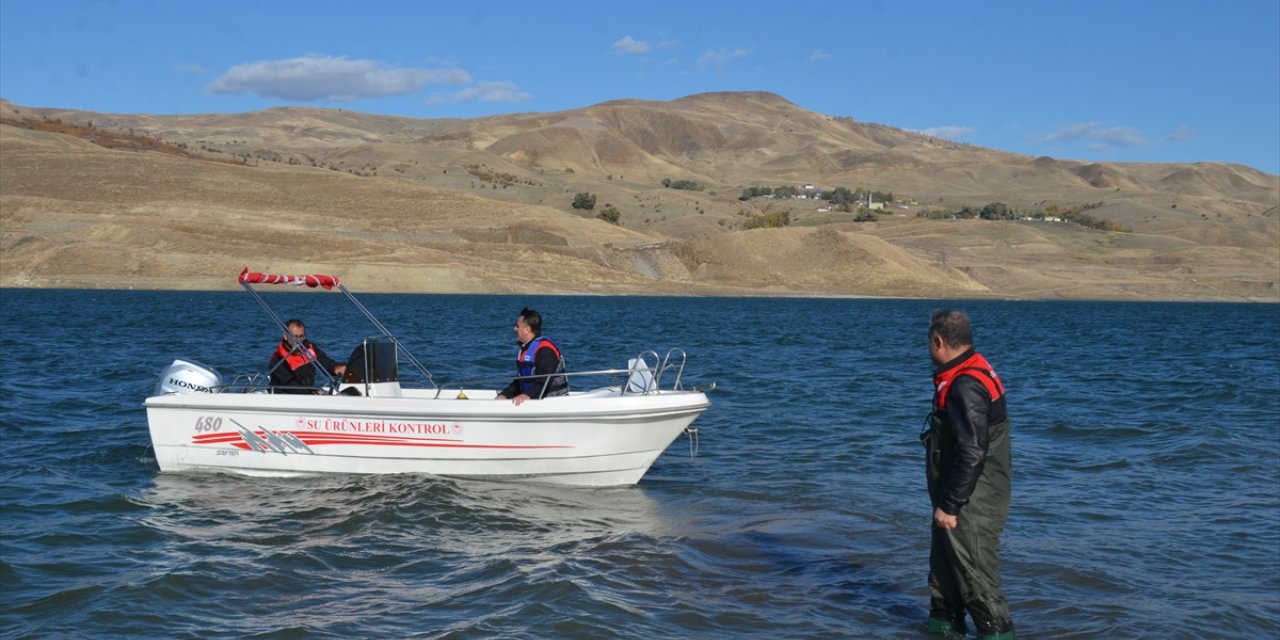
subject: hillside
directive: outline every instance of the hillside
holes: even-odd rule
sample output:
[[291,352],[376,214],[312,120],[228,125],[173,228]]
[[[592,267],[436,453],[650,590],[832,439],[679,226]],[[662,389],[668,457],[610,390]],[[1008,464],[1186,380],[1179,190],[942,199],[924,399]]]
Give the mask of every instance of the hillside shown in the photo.
[[[169,116],[105,114],[25,107],[0,101],[0,286],[227,288],[241,267],[278,271],[333,271],[361,290],[433,292],[556,292],[1063,298],[1280,300],[1280,178],[1238,165],[1099,163],[1029,157],[949,142],[896,128],[809,112],[773,94],[721,92],[662,102],[621,100],[558,113],[513,114],[471,120],[425,120],[296,107],[233,115]],[[839,187],[894,194],[878,212],[840,211],[817,199],[738,198],[748,186],[809,185],[824,191]],[[1122,233],[1062,221],[922,219],[919,212],[980,208],[995,201],[1022,212],[1082,214]],[[787,214],[786,228],[745,228],[763,213]],[[597,196],[593,212],[570,207],[579,192]],[[620,213],[618,226],[594,217],[608,205]],[[663,182],[696,184],[698,190],[665,188]]]

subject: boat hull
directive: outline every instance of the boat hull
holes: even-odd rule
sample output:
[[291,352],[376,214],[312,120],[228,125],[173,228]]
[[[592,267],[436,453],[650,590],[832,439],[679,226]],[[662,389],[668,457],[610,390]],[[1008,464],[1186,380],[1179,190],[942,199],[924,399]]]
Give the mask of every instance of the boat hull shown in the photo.
[[269,394],[201,393],[153,396],[145,402],[156,461],[162,471],[213,469],[252,475],[282,476],[324,473],[421,473],[453,477],[588,486],[635,485],[664,450],[710,405],[703,392],[669,391],[640,395],[623,395],[609,389],[516,404],[508,400],[473,399],[493,396],[493,391],[466,391],[467,399],[433,397],[435,392],[405,390],[403,398]]

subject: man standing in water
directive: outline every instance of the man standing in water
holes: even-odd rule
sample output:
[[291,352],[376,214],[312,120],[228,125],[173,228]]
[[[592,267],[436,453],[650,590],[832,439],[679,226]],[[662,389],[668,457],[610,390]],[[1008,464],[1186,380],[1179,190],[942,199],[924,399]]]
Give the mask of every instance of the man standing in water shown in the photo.
[[932,603],[928,627],[930,636],[965,632],[965,610],[972,616],[980,640],[1013,640],[1014,634],[1010,610],[999,585],[999,539],[1008,516],[1011,492],[1011,461],[1010,428],[1003,385],[988,361],[974,350],[970,319],[960,310],[939,310],[932,315],[928,336],[928,347],[935,367],[933,409],[921,439],[926,449],[926,475],[933,512],[929,583]]

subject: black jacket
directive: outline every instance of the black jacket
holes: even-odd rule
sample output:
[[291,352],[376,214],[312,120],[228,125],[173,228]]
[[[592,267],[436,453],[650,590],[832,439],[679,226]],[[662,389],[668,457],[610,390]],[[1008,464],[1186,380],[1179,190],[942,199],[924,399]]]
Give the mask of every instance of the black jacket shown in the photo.
[[[946,407],[931,414],[929,435],[934,441],[926,442],[930,455],[926,465],[932,504],[947,513],[955,516],[977,493],[994,501],[982,506],[1007,513],[1010,485],[1011,452],[1009,445],[1009,422],[1005,396],[1001,396],[993,402],[985,385],[975,377],[963,373],[954,378],[946,392]],[[958,366],[974,354],[970,351],[938,369],[942,371]]]
[[[335,368],[341,364],[329,357],[317,346],[305,339],[303,344],[315,351],[315,362],[307,362],[294,369],[287,362],[280,362],[284,358],[280,353],[279,347],[272,353],[269,362],[271,385],[275,387],[314,387],[316,377],[315,364],[320,364],[330,375],[334,375]],[[307,393],[307,389],[275,389],[279,393]],[[290,349],[290,345],[282,341],[281,344],[285,350]]]

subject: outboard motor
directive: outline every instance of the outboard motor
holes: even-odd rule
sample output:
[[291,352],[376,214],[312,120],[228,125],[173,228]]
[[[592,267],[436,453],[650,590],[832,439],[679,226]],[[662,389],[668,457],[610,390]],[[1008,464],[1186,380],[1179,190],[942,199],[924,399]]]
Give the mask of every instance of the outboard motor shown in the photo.
[[152,395],[204,393],[219,393],[224,383],[222,377],[215,369],[193,362],[179,359],[175,359],[173,363],[163,370]]

